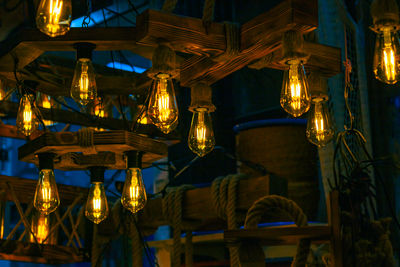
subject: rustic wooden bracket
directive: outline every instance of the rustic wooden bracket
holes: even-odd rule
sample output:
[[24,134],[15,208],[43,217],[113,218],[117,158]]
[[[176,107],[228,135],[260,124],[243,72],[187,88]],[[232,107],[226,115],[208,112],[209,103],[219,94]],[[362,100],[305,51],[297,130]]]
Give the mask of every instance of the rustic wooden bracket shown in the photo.
[[[77,132],[64,132],[60,133],[54,132],[47,132],[35,139],[27,143],[19,148],[19,160],[37,164],[38,160],[35,155],[39,153],[48,152],[57,154],[54,164],[56,169],[69,170],[79,170],[86,169],[90,166],[105,166],[114,169],[125,169],[126,165],[123,156],[124,152],[132,150],[144,151],[143,160],[144,167],[148,167],[151,163],[164,157],[167,155],[168,145],[162,142],[130,132],[124,131],[104,131],[100,132],[96,131],[93,134],[93,145],[98,153],[93,155],[82,155],[84,148],[79,145],[79,136]],[[64,160],[69,158],[71,160]]]
[[[242,68],[251,63],[272,53],[280,56],[282,34],[289,30],[296,30],[303,34],[310,32],[318,27],[318,0],[305,1],[301,0],[285,0],[277,6],[242,25],[240,29],[240,52],[234,55],[228,61],[220,61],[212,60],[225,53],[227,48],[225,27],[223,23],[211,22],[206,31],[201,19],[188,17],[184,17],[161,11],[149,10],[137,16],[137,28],[75,28],[63,36],[51,38],[41,33],[36,29],[23,29],[0,45],[0,73],[13,80],[14,58],[19,58],[18,69],[22,69],[41,55],[44,51],[73,51],[72,44],[78,41],[90,42],[96,44],[98,50],[129,50],[150,59],[154,50],[162,40],[167,41],[175,51],[192,55],[187,58],[180,59],[180,77],[181,85],[187,87],[199,82],[211,84]],[[340,50],[319,44],[307,44],[303,49],[312,56],[305,67],[321,69],[328,77],[341,72]],[[100,83],[99,92],[103,83],[105,93],[116,94],[128,94],[134,92],[145,93],[150,81],[144,74],[133,79],[129,77],[109,77],[103,77],[105,82]],[[134,89],[127,90],[123,85],[120,90],[106,89],[112,85],[112,80],[117,84],[135,84]],[[273,68],[283,68],[274,56],[270,65]]]

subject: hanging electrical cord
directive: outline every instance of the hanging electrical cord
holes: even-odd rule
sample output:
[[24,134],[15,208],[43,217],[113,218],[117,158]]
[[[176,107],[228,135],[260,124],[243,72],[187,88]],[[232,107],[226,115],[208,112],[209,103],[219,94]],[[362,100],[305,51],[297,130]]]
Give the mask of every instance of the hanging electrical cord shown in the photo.
[[87,11],[85,16],[82,22],[82,27],[87,27],[85,28],[89,27],[90,24],[93,20],[90,15],[91,15],[92,7],[92,5],[91,0],[86,0],[86,4],[87,10],[85,11]]

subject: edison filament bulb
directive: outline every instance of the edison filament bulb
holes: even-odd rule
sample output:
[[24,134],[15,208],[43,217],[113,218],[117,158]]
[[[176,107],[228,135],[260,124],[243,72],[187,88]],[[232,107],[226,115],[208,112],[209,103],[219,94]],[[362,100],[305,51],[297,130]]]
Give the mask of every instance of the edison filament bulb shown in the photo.
[[57,209],[60,202],[57,187],[55,180],[54,171],[51,169],[41,169],[39,173],[39,177],[38,182],[36,188],[34,199],[34,207],[41,213],[45,215],[49,214]]
[[191,126],[189,133],[188,141],[188,145],[191,150],[199,156],[202,157],[212,151],[215,145],[215,141],[213,129],[212,124],[211,114],[205,109],[198,109],[194,111],[192,119]]
[[327,100],[323,98],[313,98],[312,103],[307,123],[306,135],[309,141],[319,147],[323,147],[333,139],[335,131],[333,125],[329,111],[327,105]]
[[91,102],[96,98],[97,92],[97,88],[94,69],[91,60],[87,58],[80,58],[77,62],[72,83],[71,92],[71,96],[74,100],[82,105],[86,105]]
[[25,93],[22,97],[19,104],[16,121],[16,125],[19,131],[23,133],[24,135],[28,136],[30,135],[38,129],[39,125],[39,121],[35,112],[35,104],[34,100],[35,96],[32,94]]
[[98,224],[105,219],[108,215],[108,205],[106,196],[104,186],[102,182],[93,182],[90,187],[86,205],[85,215],[88,219],[96,224]]
[[163,133],[167,134],[176,128],[178,119],[178,113],[179,113],[176,99],[172,80],[168,74],[158,74],[153,82],[148,108],[148,116],[154,125],[158,127]]
[[50,232],[50,219],[49,215],[45,215],[41,213],[37,212],[32,217],[31,228],[32,232],[31,230],[30,238],[29,239],[31,243],[35,243],[35,237],[39,244],[49,244],[50,242],[50,238],[48,238],[48,236]]
[[285,111],[295,117],[298,117],[307,112],[310,107],[310,97],[307,80],[305,72],[304,67],[300,60],[290,60],[286,63],[289,65],[289,69],[285,71],[283,79],[283,83],[280,100],[280,104]]
[[374,73],[376,78],[381,81],[388,84],[392,84],[396,83],[399,79],[400,69],[399,62],[400,58],[399,51],[400,47],[398,34],[393,27],[388,26],[384,28],[379,32],[377,34],[376,44],[374,58]]
[[70,26],[72,17],[72,11],[71,0],[41,0],[37,10],[36,19],[36,24],[38,29],[42,32],[51,37],[54,37],[66,34],[70,30]]
[[126,177],[122,193],[121,202],[124,207],[133,213],[135,213],[144,208],[145,204],[146,204],[147,198],[145,189],[142,178],[142,174],[140,168],[128,168],[126,172]]
[[[51,108],[55,109],[59,109],[60,108],[60,104],[54,101],[54,99],[49,95],[39,92],[37,95],[37,106],[47,109],[51,109]],[[46,126],[51,126],[55,124],[55,122],[50,120],[43,120],[43,122],[45,125]]]

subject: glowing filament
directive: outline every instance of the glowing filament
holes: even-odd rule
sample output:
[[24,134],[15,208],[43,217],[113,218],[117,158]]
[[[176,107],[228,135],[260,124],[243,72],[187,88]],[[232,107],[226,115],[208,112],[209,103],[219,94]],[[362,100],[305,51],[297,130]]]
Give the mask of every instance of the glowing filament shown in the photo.
[[87,72],[88,68],[88,66],[86,65],[82,65],[82,70],[79,82],[80,92],[80,99],[84,100],[88,100],[89,98],[89,76]]
[[95,217],[97,219],[101,217],[102,215],[102,206],[101,193],[100,189],[96,187],[94,191],[93,204],[93,217]]
[[36,234],[36,238],[38,242],[38,243],[42,243],[46,238],[48,234],[49,230],[49,226],[48,217],[43,215],[39,217],[39,219]]
[[58,31],[60,27],[59,24],[60,17],[63,5],[63,1],[55,0],[57,1],[51,0],[50,0],[49,7],[49,18],[47,26],[49,32],[54,33]]
[[383,56],[383,67],[385,75],[387,80],[391,81],[396,79],[396,74],[397,76],[396,69],[396,64],[395,55],[393,47],[393,43],[392,43],[390,31],[386,30],[383,34],[384,41]]
[[30,132],[32,130],[33,124],[32,126],[33,112],[32,107],[30,101],[26,101],[28,102],[25,102],[25,107],[23,111],[23,125],[24,129],[26,132]]

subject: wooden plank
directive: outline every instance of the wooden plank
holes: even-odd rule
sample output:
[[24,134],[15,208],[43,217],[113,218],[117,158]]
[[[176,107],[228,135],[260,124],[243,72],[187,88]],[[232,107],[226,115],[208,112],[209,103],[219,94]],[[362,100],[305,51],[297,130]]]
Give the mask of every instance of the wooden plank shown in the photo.
[[317,0],[304,1],[298,0],[285,0],[276,7],[246,23],[241,28],[241,36],[240,53],[226,62],[214,62],[210,57],[198,56],[193,56],[181,64],[181,86],[189,87],[195,83],[202,81],[211,84],[242,68],[252,62],[273,52],[279,48],[281,42],[282,34],[288,30],[297,30],[303,33],[309,32],[315,29],[318,25],[318,9]]
[[135,41],[135,33],[136,31],[134,27],[121,27],[113,28],[73,28],[66,34],[62,36],[52,38],[44,34],[35,28],[24,28],[20,30],[14,35],[0,43],[0,72],[12,72],[14,69],[14,57],[19,59],[18,68],[21,69],[33,61],[46,51],[75,51],[73,44],[79,42],[88,42],[96,44],[96,50],[108,51],[111,50],[129,50],[151,59],[153,48],[139,47]]
[[328,221],[332,228],[331,244],[330,248],[333,262],[332,266],[337,267],[343,267],[344,260],[343,257],[343,247],[342,242],[343,242],[341,234],[341,214],[339,202],[339,193],[336,189],[329,194],[328,202],[327,200]]
[[297,244],[300,239],[305,238],[312,240],[310,241],[329,243],[331,236],[331,226],[307,226],[303,227],[289,226],[287,227],[272,227],[256,229],[250,229],[228,230],[224,232],[224,238],[225,242],[233,244],[242,241],[260,241],[260,244],[265,245],[286,245]]
[[[48,109],[39,107],[40,112],[45,120],[49,120],[64,123],[84,126],[89,127],[96,127],[114,130],[121,130],[126,129],[125,121],[112,118],[101,118],[87,114],[84,114],[66,110],[56,109]],[[177,133],[173,133],[166,135],[157,129],[154,125],[150,124],[145,125],[139,124],[135,133],[139,134],[143,134],[151,136],[161,137],[165,139],[175,140],[181,138]],[[7,114],[8,117],[16,117],[19,104],[11,101],[0,101],[0,113]],[[6,126],[3,130],[0,125],[0,136],[2,136],[14,138],[23,139],[18,132],[14,132],[15,128]],[[34,133],[33,136],[38,136],[39,134]],[[130,122],[128,122],[129,126]]]
[[[35,155],[39,153],[43,153],[47,152],[54,153],[59,157],[55,159],[55,167],[59,166],[63,169],[76,170],[86,169],[89,166],[98,166],[100,163],[114,169],[126,169],[125,161],[123,157],[123,153],[130,150],[137,150],[145,152],[143,156],[143,166],[148,167],[154,162],[166,156],[168,152],[168,145],[160,141],[156,140],[140,135],[124,131],[105,131],[99,132],[95,131],[93,136],[94,150],[94,155],[85,155],[87,149],[79,146],[78,132],[64,132],[60,133],[54,132],[47,132],[41,136],[25,144],[18,149],[18,154],[19,160],[37,164],[38,160]],[[93,156],[101,152],[111,152],[117,154],[111,157],[105,157],[103,154],[97,157]],[[84,152],[83,156],[69,154],[65,156],[68,153],[78,153]],[[59,160],[67,160],[59,165],[58,164]],[[85,162],[80,165],[80,160]]]
[[[5,137],[18,139],[22,139],[26,140],[27,138],[27,137],[18,131],[16,126],[12,125],[0,124],[0,137]],[[36,132],[29,136],[28,138],[31,139],[37,138],[39,136],[44,132],[41,131],[36,131]]]
[[[81,262],[87,262],[90,260],[87,255],[89,255],[87,250],[83,249],[75,249],[71,247],[62,246],[58,245],[39,245],[32,243],[23,242],[12,240],[10,240],[6,247],[2,247],[0,251],[0,259],[3,260],[17,261],[37,263],[48,264],[63,264]],[[0,240],[0,245],[1,247],[6,240]]]
[[[310,57],[304,67],[308,70],[312,70],[316,69],[320,71],[322,75],[328,77],[333,76],[341,72],[341,50],[338,48],[311,42],[304,42],[304,52],[310,55]],[[281,46],[278,50],[271,54],[267,55],[268,59],[263,62],[268,63],[262,67],[283,70],[287,69],[287,65],[281,62],[282,55],[282,51]]]
[[201,19],[197,18],[178,16],[167,12],[152,10],[148,10],[137,17],[136,40],[138,44],[145,46],[157,46],[160,41],[164,40],[168,41],[175,51],[192,54],[210,56],[222,53],[226,48],[224,27],[222,23],[218,23],[212,22],[206,33],[206,30]]
[[[37,179],[29,179],[10,176],[0,175],[0,188],[6,191],[6,201],[13,201],[11,194],[8,189],[6,182],[12,185],[20,202],[26,204],[31,202],[34,197],[34,195],[37,183]],[[75,198],[82,194],[86,196],[88,192],[87,188],[65,185],[57,183],[57,187],[59,192],[60,200],[60,204],[63,206],[68,206],[73,202]],[[82,203],[87,200],[84,196]]]
[[[183,220],[188,221],[194,221],[195,230],[220,230],[226,228],[226,222],[218,217],[212,201],[211,188],[205,187],[186,191],[183,200]],[[244,179],[239,182],[238,189],[237,209],[239,222],[243,223],[245,214],[250,207],[255,201],[264,196],[270,194],[285,195],[287,191],[287,183],[281,178],[266,176],[262,176],[254,178]],[[139,213],[139,223],[142,229],[156,229],[162,225],[167,225],[167,221],[161,212],[162,202],[161,198],[149,199],[143,211]],[[115,231],[115,225],[111,225],[112,219],[100,225],[100,231]],[[278,218],[271,218],[272,221]]]

